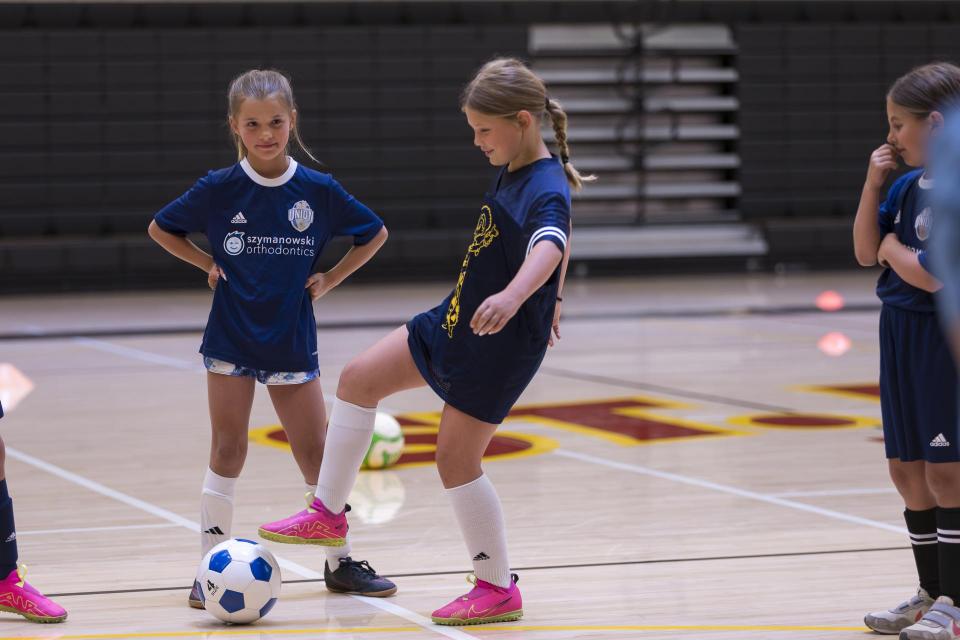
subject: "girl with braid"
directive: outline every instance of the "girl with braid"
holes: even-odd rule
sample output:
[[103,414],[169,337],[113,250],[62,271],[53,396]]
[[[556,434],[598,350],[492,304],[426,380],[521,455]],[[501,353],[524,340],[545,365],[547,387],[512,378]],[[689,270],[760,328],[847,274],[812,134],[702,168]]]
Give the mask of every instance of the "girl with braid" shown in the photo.
[[[492,165],[502,168],[479,206],[479,216],[454,289],[440,305],[413,318],[349,363],[343,370],[331,416],[315,499],[309,508],[286,519],[261,526],[261,536],[280,542],[330,544],[346,535],[345,503],[371,439],[378,402],[397,391],[429,385],[444,402],[437,444],[437,466],[473,563],[472,590],[433,612],[432,619],[436,624],[463,625],[517,620],[523,615],[521,597],[508,561],[505,525],[499,497],[481,467],[482,456],[497,429],[537,371],[547,349],[558,338],[562,287],[569,254],[570,188],[577,190],[594,176],[581,176],[571,163],[566,133],[567,118],[559,103],[549,97],[542,81],[525,64],[513,59],[496,59],[484,65],[462,93],[461,109],[474,133],[474,141]],[[541,118],[551,118],[560,155],[551,155],[540,134]]]

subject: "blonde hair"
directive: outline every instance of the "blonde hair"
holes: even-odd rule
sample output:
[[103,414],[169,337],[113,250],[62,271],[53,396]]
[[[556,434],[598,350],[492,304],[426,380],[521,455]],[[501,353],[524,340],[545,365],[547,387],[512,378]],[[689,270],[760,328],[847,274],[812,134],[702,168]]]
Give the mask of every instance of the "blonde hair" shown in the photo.
[[[244,100],[249,99],[264,100],[272,98],[280,99],[292,114],[297,108],[290,81],[283,73],[272,69],[263,70],[253,69],[245,72],[236,77],[231,81],[228,93],[228,118],[235,118]],[[297,122],[293,122],[292,137],[301,150],[313,161],[322,164],[311,152],[304,143],[300,135]],[[232,137],[236,146],[239,160],[243,160],[248,154],[240,136],[231,130]]]
[[549,97],[544,82],[522,62],[513,58],[499,58],[486,63],[465,88],[461,97],[461,109],[469,108],[489,116],[513,119],[521,111],[527,111],[538,118],[547,113],[551,119],[560,156],[568,182],[575,191],[579,191],[585,182],[597,180],[595,175],[581,175],[570,161],[570,151],[567,135],[567,116],[559,102]]

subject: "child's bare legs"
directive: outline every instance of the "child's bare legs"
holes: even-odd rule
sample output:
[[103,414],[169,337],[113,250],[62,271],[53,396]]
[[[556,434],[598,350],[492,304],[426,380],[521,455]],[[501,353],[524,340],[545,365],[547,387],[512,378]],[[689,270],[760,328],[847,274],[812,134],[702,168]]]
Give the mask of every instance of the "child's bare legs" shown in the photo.
[[323,454],[326,425],[326,413],[320,380],[315,379],[302,384],[274,385],[267,386],[274,408],[286,433],[294,458],[302,473],[306,485],[313,485],[319,475]]
[[210,463],[205,476],[201,500],[201,555],[205,555],[212,547],[229,538],[232,524],[233,502],[236,480],[242,470],[247,453],[249,420],[254,394],[255,378],[247,376],[232,376],[207,372],[208,396],[211,424],[211,440]]
[[374,409],[382,399],[400,391],[424,386],[425,383],[411,356],[408,344],[408,331],[406,326],[401,326],[390,333],[347,364],[340,376],[337,393],[337,398],[355,405]]
[[212,431],[210,459],[210,469],[220,476],[232,478],[239,476],[244,464],[247,452],[249,419],[251,411],[256,381],[252,376],[231,376],[208,372],[208,399]]
[[936,505],[941,508],[954,509],[960,508],[960,462],[944,462],[940,463],[926,463],[925,468],[926,483],[929,488],[930,493],[934,496]]
[[441,480],[447,490],[470,483],[483,475],[481,465],[482,457],[498,426],[478,420],[448,405],[444,405],[437,442],[436,461]]
[[906,508],[913,511],[923,511],[937,507],[937,501],[928,484],[926,473],[927,464],[922,460],[906,462],[891,457],[888,461],[889,474],[897,490],[903,498]]

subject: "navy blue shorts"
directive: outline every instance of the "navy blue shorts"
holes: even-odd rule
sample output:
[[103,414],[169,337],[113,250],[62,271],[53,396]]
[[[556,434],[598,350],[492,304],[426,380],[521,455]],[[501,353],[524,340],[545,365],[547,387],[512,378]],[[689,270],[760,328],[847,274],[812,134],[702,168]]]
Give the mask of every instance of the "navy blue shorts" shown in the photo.
[[903,461],[952,462],[960,461],[960,433],[958,429],[957,392],[957,370],[936,315],[899,309],[885,304],[882,308],[880,318],[880,390],[886,458],[897,458]]

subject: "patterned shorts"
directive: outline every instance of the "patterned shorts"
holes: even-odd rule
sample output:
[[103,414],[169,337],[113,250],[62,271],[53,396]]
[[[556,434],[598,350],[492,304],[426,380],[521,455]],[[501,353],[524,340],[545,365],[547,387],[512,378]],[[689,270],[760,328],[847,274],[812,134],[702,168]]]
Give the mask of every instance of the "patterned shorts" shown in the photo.
[[221,360],[204,357],[204,366],[209,372],[223,375],[241,377],[255,377],[261,384],[271,385],[304,384],[319,377],[319,370],[315,370],[303,372],[277,372],[255,369],[234,364]]

